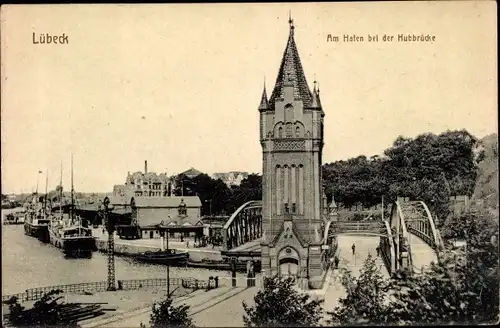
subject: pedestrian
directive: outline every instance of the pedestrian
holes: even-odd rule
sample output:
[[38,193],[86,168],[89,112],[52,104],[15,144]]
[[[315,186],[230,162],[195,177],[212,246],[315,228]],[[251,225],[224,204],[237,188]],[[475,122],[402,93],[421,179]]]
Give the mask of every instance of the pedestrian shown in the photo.
[[351,249],[352,247],[352,254],[355,255],[355,245],[353,242]]
[[187,248],[189,248],[189,240],[187,240],[186,243]]
[[376,247],[377,257],[381,256],[380,255],[380,247],[378,246]]
[[334,261],[335,265],[335,269],[338,269],[339,260],[338,256],[335,256]]

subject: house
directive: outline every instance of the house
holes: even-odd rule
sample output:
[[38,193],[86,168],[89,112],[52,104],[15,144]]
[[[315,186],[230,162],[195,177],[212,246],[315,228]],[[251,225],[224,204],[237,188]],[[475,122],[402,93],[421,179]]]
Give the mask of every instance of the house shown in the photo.
[[147,161],[145,161],[144,168],[144,172],[136,172],[132,173],[128,172],[124,185],[115,185],[113,191],[113,196],[123,196],[131,192],[136,196],[148,197],[171,196],[172,184],[172,179],[165,173],[156,174],[158,173],[148,171]]
[[230,171],[232,172],[224,173],[214,173],[212,176],[213,179],[220,179],[229,187],[233,185],[239,186],[241,184],[242,180],[248,177],[250,173],[246,172]]
[[204,225],[201,219],[201,201],[198,196],[191,196],[145,197],[137,196],[129,192],[129,194],[124,196],[115,196],[109,199],[115,210],[118,209],[131,212],[131,223],[135,230],[139,229],[139,238],[160,238],[158,226],[168,226],[172,237],[181,235],[186,236],[194,234],[200,230],[202,234]]

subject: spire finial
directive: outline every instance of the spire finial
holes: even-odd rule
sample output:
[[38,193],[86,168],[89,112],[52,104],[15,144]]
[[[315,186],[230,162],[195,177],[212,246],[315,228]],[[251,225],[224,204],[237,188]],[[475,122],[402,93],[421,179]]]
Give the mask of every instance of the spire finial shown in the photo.
[[293,33],[294,26],[293,24],[293,20],[291,14],[291,10],[289,10],[289,21],[288,21],[289,23],[291,32]]

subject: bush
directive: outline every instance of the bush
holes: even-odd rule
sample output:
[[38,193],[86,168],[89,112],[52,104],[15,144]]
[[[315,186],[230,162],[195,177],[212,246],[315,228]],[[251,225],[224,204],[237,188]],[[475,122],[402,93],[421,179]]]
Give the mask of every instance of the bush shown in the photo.
[[280,278],[276,276],[264,279],[264,288],[258,292],[254,299],[255,303],[253,307],[249,307],[244,301],[243,306],[246,313],[243,318],[246,327],[288,327],[317,326],[322,317],[322,300],[311,300],[309,295],[299,292],[293,287],[294,283],[292,278]]
[[150,318],[150,323],[152,328],[171,327],[194,327],[192,320],[189,316],[188,312],[190,307],[186,305],[173,306],[171,297],[168,297],[164,300],[153,304],[152,311]]

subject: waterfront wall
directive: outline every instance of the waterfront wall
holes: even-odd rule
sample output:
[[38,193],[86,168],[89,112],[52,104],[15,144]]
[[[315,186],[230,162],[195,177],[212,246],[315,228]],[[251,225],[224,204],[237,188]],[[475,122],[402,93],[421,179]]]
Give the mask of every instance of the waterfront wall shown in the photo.
[[[41,299],[43,295],[54,290],[59,290],[65,293],[71,293],[75,294],[88,292],[89,293],[102,292],[106,291],[108,286],[106,281],[101,281],[97,282],[91,282],[75,284],[50,286],[27,289],[24,293],[20,293],[11,295],[2,295],[2,300],[3,302],[15,297],[21,302],[30,301],[35,301]],[[167,278],[156,278],[154,279],[142,279],[120,280],[117,281],[118,290],[137,290],[142,288],[167,286]],[[200,289],[217,288],[218,284],[212,279],[207,281],[203,281],[192,278],[169,278],[169,285],[175,287],[180,286],[186,289],[190,289],[195,290]]]
[[[132,256],[132,255],[148,251],[157,251],[161,248],[157,246],[147,245],[134,245],[132,241],[127,242],[119,241],[115,241],[115,254],[123,256]],[[222,261],[222,257],[219,251],[209,251],[197,249],[193,248],[188,250],[190,260],[195,261],[200,261],[205,258],[216,261]],[[107,251],[107,240],[98,239],[96,242],[97,249],[100,251],[105,252]]]

